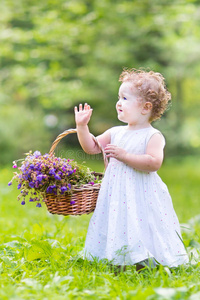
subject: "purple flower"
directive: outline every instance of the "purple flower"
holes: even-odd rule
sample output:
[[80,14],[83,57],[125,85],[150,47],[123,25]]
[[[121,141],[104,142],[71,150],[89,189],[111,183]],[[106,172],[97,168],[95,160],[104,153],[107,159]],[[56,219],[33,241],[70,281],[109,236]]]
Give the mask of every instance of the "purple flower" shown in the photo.
[[52,193],[52,189],[53,190],[50,186],[48,188],[47,186],[46,193]]
[[37,176],[36,178],[40,183],[42,181],[43,177],[43,175],[41,174]]
[[46,192],[49,193],[53,193],[54,192],[55,193],[54,189],[56,188],[56,185],[52,185],[52,186],[47,187]]
[[23,173],[25,169],[25,165],[22,165],[20,168]]
[[[78,167],[75,162],[71,165],[72,160],[57,158],[53,155],[47,154],[43,155],[38,151],[36,151],[32,154],[31,150],[29,153],[26,153],[26,159],[17,167],[17,161],[13,161],[13,166],[17,169],[13,178],[8,184],[10,187],[14,178],[17,182],[18,187],[21,198],[22,197],[20,201],[23,206],[25,203],[25,198],[28,194],[30,196],[28,198],[29,202],[36,202],[37,207],[41,207],[41,201],[44,196],[44,193],[53,194],[57,195],[58,194],[62,195],[69,192],[72,188],[72,184],[76,184],[76,182],[82,184],[90,182],[93,185],[95,181],[92,173],[90,177],[90,175],[83,166],[83,169],[80,168],[80,173]],[[76,205],[76,200],[71,199],[71,205]]]
[[17,168],[17,164],[15,164],[14,163],[13,168]]
[[32,182],[29,182],[29,184],[30,188],[34,188],[35,187],[34,182],[30,181]]
[[37,170],[41,170],[41,162],[37,162],[35,166],[35,167]]
[[70,175],[76,172],[76,169],[69,171],[67,175]]
[[68,190],[66,186],[62,186],[61,188],[61,192],[62,194]]
[[55,175],[55,169],[50,169],[49,174],[51,175]]
[[41,156],[41,155],[40,151],[35,151],[33,154],[34,157],[36,158],[40,156]]
[[59,175],[55,174],[54,178],[57,180],[61,180],[61,177]]

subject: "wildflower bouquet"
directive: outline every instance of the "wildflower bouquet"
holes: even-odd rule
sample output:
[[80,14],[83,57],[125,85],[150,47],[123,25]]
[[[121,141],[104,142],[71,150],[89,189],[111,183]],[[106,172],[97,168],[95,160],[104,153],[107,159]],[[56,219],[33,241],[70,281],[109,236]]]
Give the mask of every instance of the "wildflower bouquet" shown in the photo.
[[[39,151],[35,151],[34,153],[30,152],[26,154],[26,158],[22,161],[20,166],[18,168],[16,160],[13,163],[13,168],[18,169],[18,171],[14,172],[14,176],[8,185],[11,185],[13,181],[16,181],[18,185],[17,187],[20,191],[18,198],[18,200],[21,200],[21,204],[25,205],[27,196],[30,202],[37,202],[37,207],[41,207],[41,201],[42,203],[48,194],[53,195],[56,201],[60,196],[64,195],[68,195],[70,196],[73,192],[74,188],[80,187],[86,184],[92,187],[96,183],[98,182],[98,178],[96,178],[94,173],[88,168],[82,165],[78,165],[75,161],[63,158],[59,158],[48,154],[42,155]],[[64,199],[65,202],[68,201],[67,205],[76,205],[75,201],[72,197],[68,197],[69,200]]]

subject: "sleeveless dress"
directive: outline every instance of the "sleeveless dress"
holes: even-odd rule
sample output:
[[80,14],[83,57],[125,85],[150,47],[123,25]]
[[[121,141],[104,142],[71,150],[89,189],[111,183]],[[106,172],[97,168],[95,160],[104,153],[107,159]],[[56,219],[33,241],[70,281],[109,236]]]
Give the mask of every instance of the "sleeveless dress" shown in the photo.
[[[90,260],[97,259],[106,259],[113,264],[120,265],[131,265],[143,262],[153,261],[153,265],[160,263],[160,264],[174,267],[188,262],[188,258],[181,237],[179,222],[173,207],[172,201],[166,185],[162,181],[156,172],[145,172],[136,170],[121,162],[113,158],[111,158],[104,176],[98,198],[96,208],[90,221],[85,244],[84,253],[84,257]],[[152,127],[145,128],[138,130],[128,130],[126,126],[117,126],[109,129],[111,137],[111,143],[125,149],[127,152],[137,154],[144,154],[149,140],[156,133],[161,133],[156,129]]]

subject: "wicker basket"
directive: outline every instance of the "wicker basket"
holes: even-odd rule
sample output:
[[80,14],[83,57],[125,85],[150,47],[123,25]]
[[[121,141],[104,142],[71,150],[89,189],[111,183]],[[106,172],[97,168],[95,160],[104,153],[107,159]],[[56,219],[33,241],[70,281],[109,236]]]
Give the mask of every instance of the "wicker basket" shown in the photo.
[[[71,192],[73,193],[62,195],[46,194],[44,201],[46,205],[49,212],[53,214],[64,215],[64,216],[69,215],[77,215],[88,214],[94,211],[95,208],[99,190],[101,185],[100,183],[92,185],[88,184],[82,185],[78,187],[73,185]],[[51,148],[49,152],[50,155],[53,155],[55,148],[62,138],[72,133],[77,133],[77,129],[69,129],[60,134],[53,143]],[[105,169],[107,166],[107,160],[106,156],[102,147],[96,138],[92,136],[95,142],[101,150],[103,156]],[[95,173],[100,179],[103,177],[103,173]],[[74,205],[69,203],[73,201]]]

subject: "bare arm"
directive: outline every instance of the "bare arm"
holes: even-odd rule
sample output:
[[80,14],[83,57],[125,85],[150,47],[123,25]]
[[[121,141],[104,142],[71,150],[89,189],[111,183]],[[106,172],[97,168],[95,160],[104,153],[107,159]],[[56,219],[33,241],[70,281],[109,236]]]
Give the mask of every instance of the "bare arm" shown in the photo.
[[[94,141],[88,127],[88,124],[92,114],[92,110],[90,106],[86,103],[85,103],[83,109],[82,104],[79,104],[79,111],[77,107],[74,108],[76,125],[78,138],[81,145],[83,149],[86,153],[92,154],[96,154],[101,152],[99,148]],[[109,134],[106,132],[104,133],[98,137],[97,137],[99,142],[100,142],[103,147],[110,142],[110,138]]]
[[131,153],[127,153],[125,150],[114,145],[110,145],[110,144],[105,147],[105,152],[107,155],[107,157],[113,157],[123,162],[131,167],[141,171],[151,172],[156,171],[161,167],[163,160],[163,156],[164,140],[162,135],[158,133],[155,133],[151,138],[147,146],[147,149],[145,154],[140,155],[136,155]]

